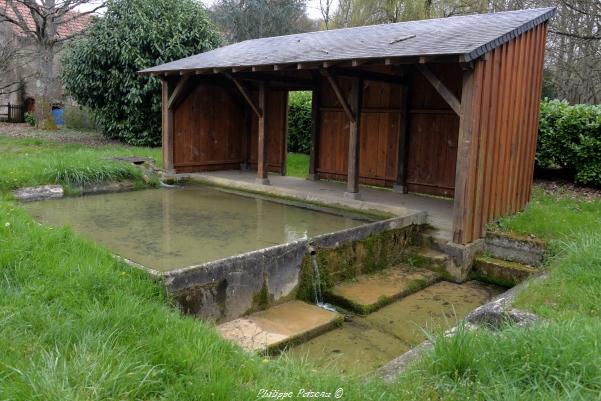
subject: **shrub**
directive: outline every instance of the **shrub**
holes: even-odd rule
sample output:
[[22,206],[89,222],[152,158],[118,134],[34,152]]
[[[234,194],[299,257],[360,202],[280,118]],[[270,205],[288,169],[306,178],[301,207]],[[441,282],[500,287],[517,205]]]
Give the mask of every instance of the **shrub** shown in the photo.
[[300,92],[290,92],[289,98],[288,131],[288,152],[308,154],[310,152],[312,123],[312,95],[310,91],[302,91]]
[[545,168],[556,165],[564,169],[572,175],[575,182],[579,184],[601,185],[601,105],[570,105],[564,101],[545,99],[541,104],[536,162],[539,167]]
[[105,15],[94,20],[84,35],[72,42],[63,58],[63,80],[66,90],[78,103],[91,109],[96,117],[96,121],[108,137],[121,140],[134,145],[160,145],[161,93],[161,83],[159,79],[140,76],[136,72],[142,69],[209,50],[219,45],[219,37],[201,4],[194,0],[110,0]]
[[31,126],[35,126],[36,124],[36,119],[34,114],[30,112],[26,112],[24,115],[24,118],[25,122]]
[[73,105],[66,105],[64,108],[64,117],[65,125],[67,128],[79,130],[88,130],[95,129],[96,127],[93,117],[90,113],[88,109],[81,106]]

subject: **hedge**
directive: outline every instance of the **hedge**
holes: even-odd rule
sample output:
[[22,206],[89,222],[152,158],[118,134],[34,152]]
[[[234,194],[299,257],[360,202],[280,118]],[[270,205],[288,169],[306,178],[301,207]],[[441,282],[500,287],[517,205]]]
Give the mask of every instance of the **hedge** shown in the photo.
[[309,154],[310,150],[311,140],[312,116],[311,115],[312,95],[310,91],[301,91],[297,92],[290,92],[289,98],[288,133],[288,152]]
[[538,167],[545,168],[556,166],[563,168],[573,179],[574,183],[589,185],[601,185],[601,105],[570,105],[564,101],[544,99],[541,103],[536,161]]

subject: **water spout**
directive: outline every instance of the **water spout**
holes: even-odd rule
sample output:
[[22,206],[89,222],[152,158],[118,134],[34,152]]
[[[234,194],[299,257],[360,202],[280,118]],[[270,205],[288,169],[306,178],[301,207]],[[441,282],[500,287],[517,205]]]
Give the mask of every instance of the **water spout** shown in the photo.
[[318,263],[317,258],[316,250],[314,246],[309,246],[308,250],[310,254],[311,258],[312,265],[313,271],[313,279],[314,301],[317,306],[324,309],[335,312],[334,307],[324,302],[323,301],[320,272]]

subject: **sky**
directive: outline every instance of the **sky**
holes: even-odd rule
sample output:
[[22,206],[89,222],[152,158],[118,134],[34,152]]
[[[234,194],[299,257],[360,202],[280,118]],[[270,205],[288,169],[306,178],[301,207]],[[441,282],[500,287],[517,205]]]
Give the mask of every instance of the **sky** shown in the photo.
[[[321,15],[319,7],[319,0],[307,0],[307,13],[310,18],[315,19],[320,19]],[[216,1],[214,0],[202,0],[202,1],[207,7],[211,5]]]
[[[322,18],[321,15],[319,5],[319,0],[307,0],[307,13],[310,18],[314,19],[318,19]],[[80,10],[85,11],[94,7],[96,2],[93,1],[89,4],[84,4],[79,7]],[[203,3],[208,7],[212,5],[216,0],[202,0]],[[334,9],[337,4],[337,0],[335,0],[332,8]]]

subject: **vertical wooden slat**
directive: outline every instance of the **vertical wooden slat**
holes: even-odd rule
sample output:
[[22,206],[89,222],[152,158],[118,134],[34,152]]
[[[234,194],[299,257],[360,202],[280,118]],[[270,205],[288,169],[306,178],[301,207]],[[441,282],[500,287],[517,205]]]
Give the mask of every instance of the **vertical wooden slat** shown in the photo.
[[491,113],[490,106],[492,87],[492,54],[489,54],[487,59],[478,61],[483,72],[480,77],[482,94],[481,99],[480,117],[478,133],[479,138],[478,157],[475,191],[475,203],[473,236],[478,237],[483,235],[482,229],[487,220],[487,211],[485,201],[485,189],[486,185],[485,181],[486,163],[488,159],[487,148],[490,135],[488,128],[488,124]]
[[515,51],[515,42],[513,41],[508,43],[506,56],[507,60],[505,75],[503,81],[504,88],[502,100],[503,104],[501,115],[501,123],[499,135],[500,147],[501,152],[499,158],[499,180],[497,206],[497,215],[502,215],[505,211],[506,204],[507,200],[506,196],[507,192],[508,180],[509,128],[510,119],[512,107],[512,101],[514,90],[513,86],[514,84],[513,80],[514,76],[513,71],[515,67],[514,59]]
[[501,50],[500,56],[501,62],[499,75],[497,78],[499,81],[499,91],[496,112],[497,117],[495,127],[495,151],[493,163],[494,172],[493,177],[494,182],[493,189],[491,193],[492,199],[491,210],[493,218],[497,218],[500,214],[502,179],[501,161],[503,153],[503,116],[506,112],[505,95],[507,88],[506,80],[508,72],[508,50],[509,44],[504,44]]
[[472,106],[472,134],[471,157],[470,183],[471,193],[468,198],[469,202],[467,217],[469,225],[465,225],[470,229],[466,231],[467,242],[471,242],[480,236],[480,229],[475,227],[476,217],[480,215],[480,210],[476,206],[477,200],[482,195],[478,191],[478,177],[480,173],[479,167],[480,159],[484,156],[479,153],[481,137],[480,122],[483,114],[482,109],[482,97],[484,69],[484,64],[480,63],[476,63],[474,67],[474,76]]
[[403,85],[401,88],[401,94],[399,134],[397,150],[398,150],[397,163],[397,171],[395,183],[393,188],[395,192],[403,193],[407,193],[407,186],[406,182],[409,139],[409,120],[410,116],[409,111],[410,103],[409,101],[410,89],[409,85]]
[[257,165],[257,182],[263,184],[268,184],[268,154],[267,156],[268,143],[266,121],[266,116],[267,112],[266,107],[266,90],[265,85],[262,81],[259,86],[259,103],[258,107],[260,111],[260,116],[258,119],[258,142]]
[[359,190],[359,156],[360,152],[359,147],[359,135],[361,111],[361,105],[362,101],[361,97],[363,86],[363,81],[358,78],[353,80],[351,91],[351,97],[349,106],[354,117],[354,121],[350,121],[349,126],[348,162],[347,167],[348,174],[347,177],[347,189],[345,196],[352,198],[357,198]]
[[[535,90],[535,94],[537,106],[533,115],[535,122],[533,129],[534,140],[530,150],[530,155],[531,163],[530,163],[528,176],[531,178],[533,175],[536,146],[538,131],[539,116],[540,110],[539,104],[542,89],[542,85],[544,64],[544,57],[546,38],[548,28],[548,24],[546,23],[541,26],[540,41],[538,45],[538,59],[536,63],[537,65],[537,75],[536,80],[537,86]],[[532,183],[530,178],[529,182],[528,193],[528,200],[531,195]]]
[[460,112],[460,122],[458,142],[456,175],[455,182],[455,191],[453,213],[453,242],[462,244],[470,241],[465,231],[472,231],[466,223],[472,219],[467,215],[472,213],[471,206],[472,187],[473,183],[470,179],[470,172],[474,165],[472,158],[473,154],[472,150],[473,130],[472,118],[473,106],[472,102],[474,89],[474,72],[471,70],[465,70],[463,76],[461,103]]
[[[524,110],[525,115],[523,121],[524,126],[523,131],[523,140],[520,147],[521,153],[521,162],[519,172],[517,198],[518,196],[518,208],[522,209],[527,201],[526,197],[527,189],[529,185],[527,175],[529,168],[530,149],[532,138],[532,128],[533,120],[532,115],[534,111],[534,104],[533,99],[536,97],[532,90],[527,90],[526,95]],[[524,67],[526,70],[525,86],[530,88],[534,78],[533,72],[535,67],[535,56],[537,47],[536,36],[539,27],[536,28],[526,33],[527,43],[527,50],[525,63]]]
[[515,212],[517,208],[515,196],[517,170],[519,162],[519,152],[520,138],[524,129],[521,125],[521,117],[523,113],[523,99],[525,94],[525,90],[523,82],[524,74],[524,35],[521,35],[515,39],[516,43],[516,68],[514,69],[515,81],[514,80],[515,93],[512,100],[513,108],[510,129],[509,156],[509,180],[507,194],[506,212],[511,213]]
[[321,118],[320,114],[321,100],[322,93],[321,92],[321,75],[316,72],[313,76],[314,85],[312,95],[312,127],[311,136],[310,159],[308,180],[319,180],[318,174],[319,148],[319,144],[320,122]]
[[483,216],[482,221],[487,222],[493,220],[494,206],[494,199],[493,194],[496,189],[494,185],[496,179],[494,157],[497,146],[497,138],[495,128],[499,115],[497,108],[500,82],[499,76],[501,71],[501,59],[502,50],[499,48],[494,50],[489,61],[492,67],[491,73],[488,78],[491,83],[488,124],[487,131],[489,138],[487,142],[485,170],[485,182],[483,206]]
[[168,101],[172,90],[171,85],[167,79],[162,79],[162,142],[163,168],[169,173],[174,173],[174,140],[173,142],[174,131],[173,110],[168,108]]

